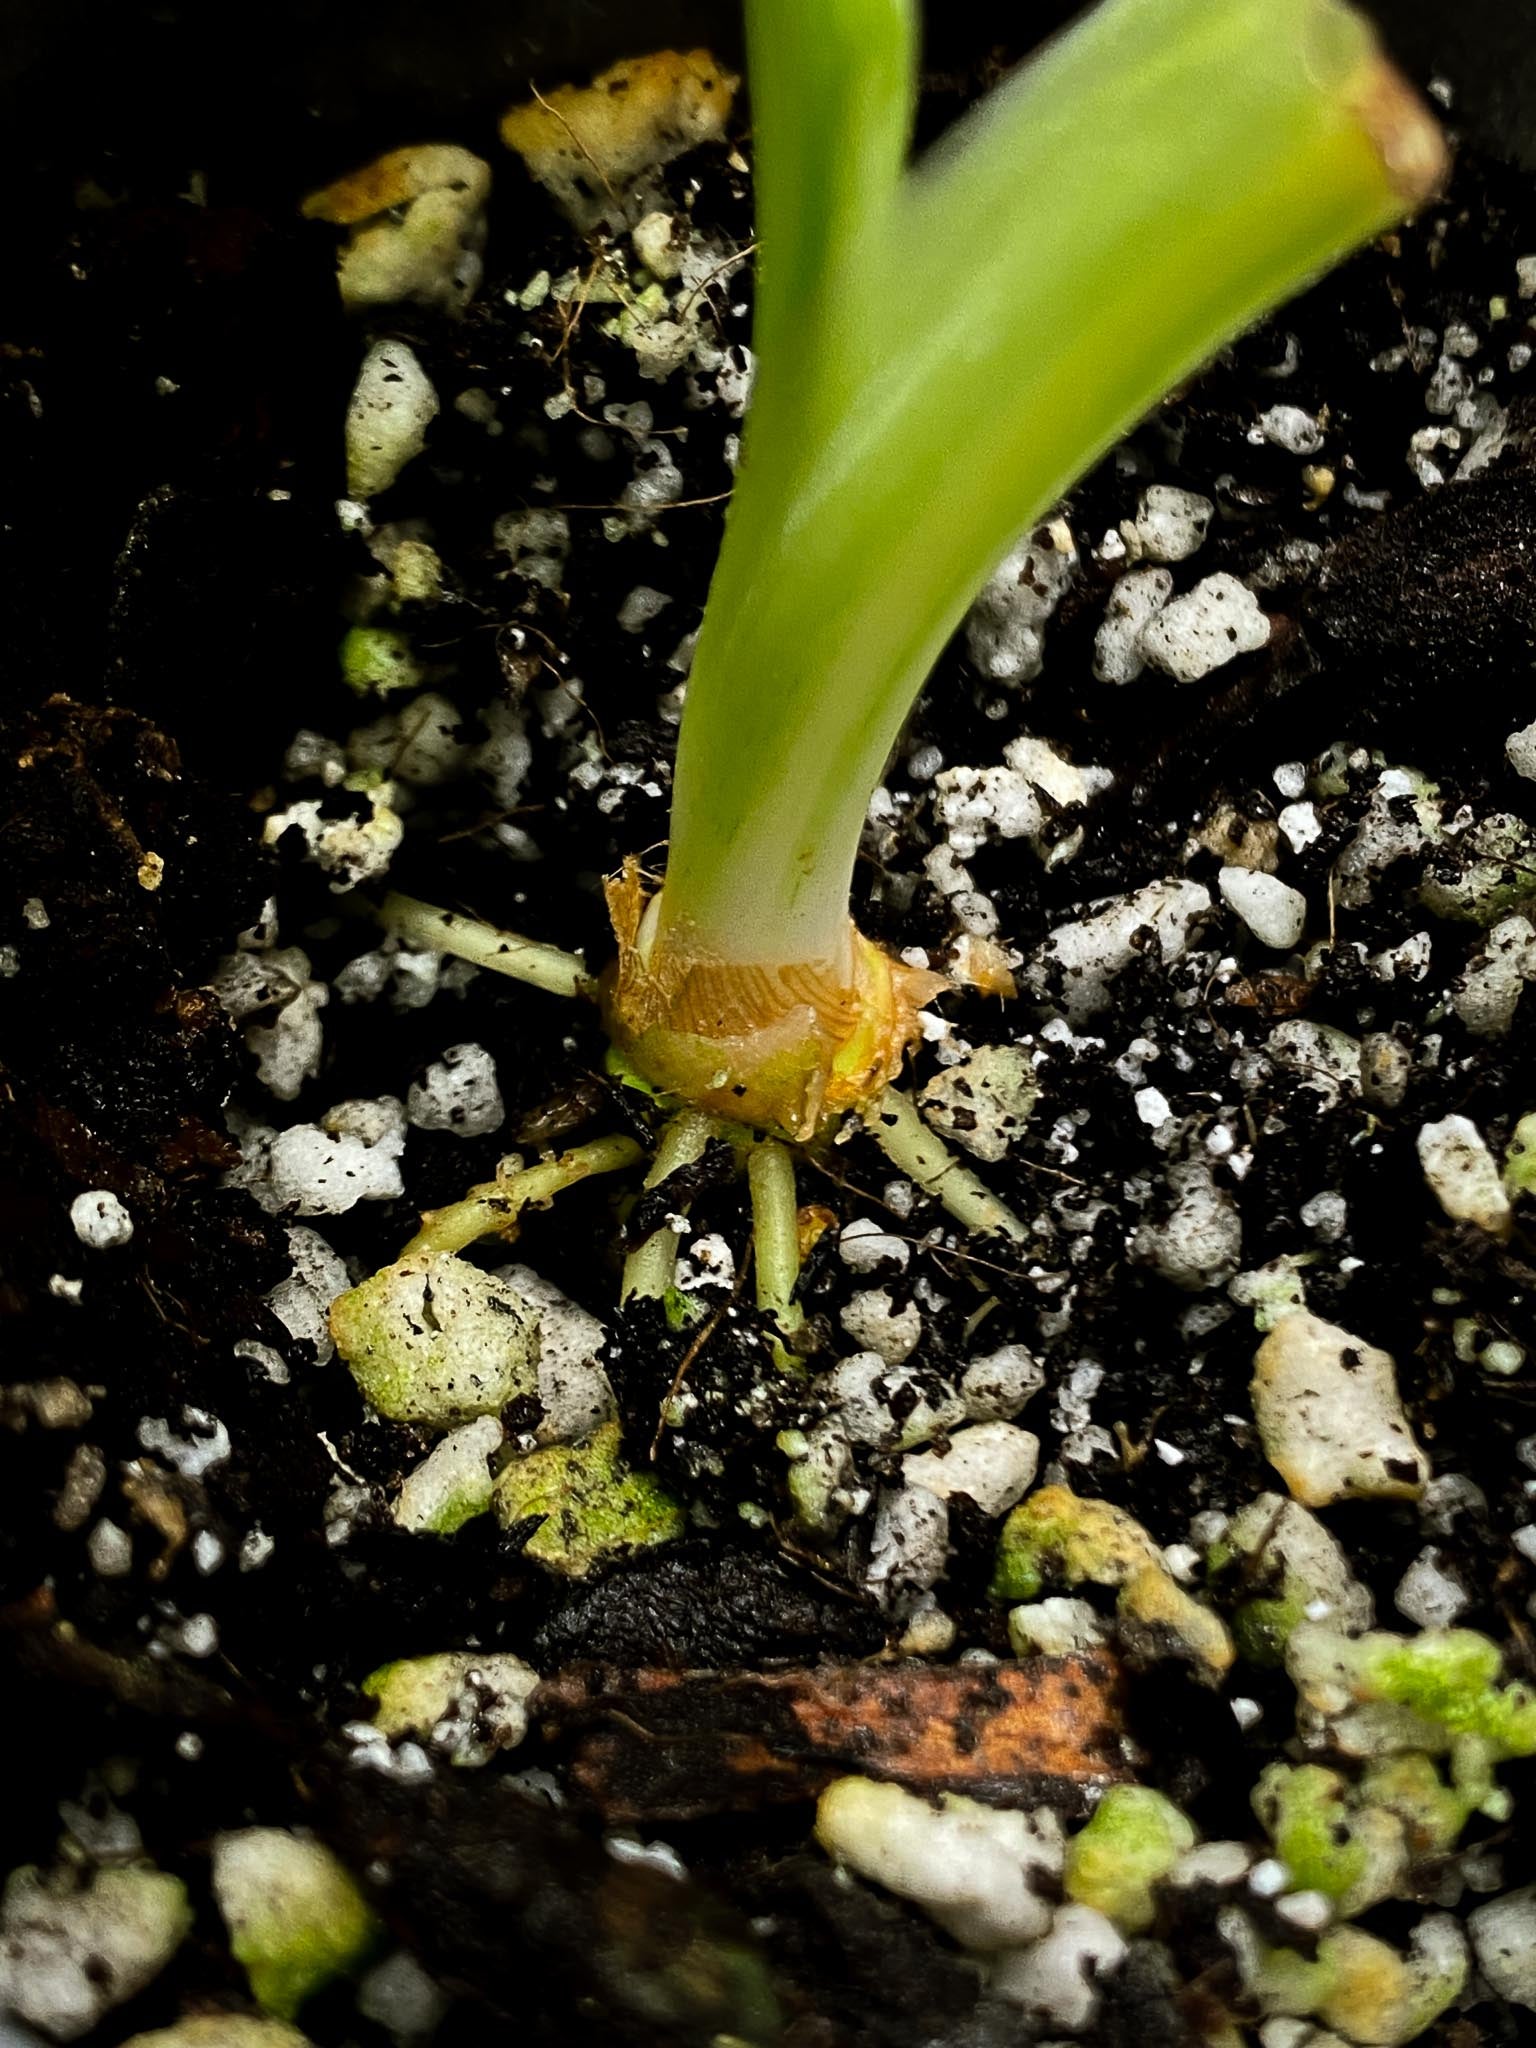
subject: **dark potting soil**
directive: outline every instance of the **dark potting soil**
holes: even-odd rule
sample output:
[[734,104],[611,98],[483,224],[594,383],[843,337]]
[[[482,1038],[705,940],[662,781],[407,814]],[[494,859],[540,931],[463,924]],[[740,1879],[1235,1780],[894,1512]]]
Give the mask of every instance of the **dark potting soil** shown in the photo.
[[[207,1890],[210,1839],[251,1823],[314,1828],[361,1874],[389,1928],[448,1994],[440,2042],[765,2039],[775,1999],[794,2044],[1031,2042],[1052,2033],[996,1999],[924,1916],[836,1875],[809,1838],[810,1805],[736,1805],[660,1829],[689,1872],[611,1857],[586,1803],[551,1804],[568,1750],[534,1737],[502,1764],[411,1780],[358,1770],[347,1736],[364,1675],[390,1660],[467,1644],[525,1655],[547,1680],[593,1660],[619,1671],[771,1672],[869,1656],[900,1632],[869,1591],[870,1513],[818,1543],[793,1525],[778,1434],[818,1419],[815,1392],[779,1372],[744,1296],[688,1361],[686,1427],[657,1421],[693,1337],[646,1308],[615,1312],[621,1222],[602,1182],[529,1219],[514,1256],[600,1318],[627,1439],[697,1512],[689,1538],[572,1583],[537,1570],[488,1516],[445,1539],[407,1535],[390,1520],[390,1493],[432,1438],[372,1419],[345,1369],[277,1318],[267,1298],[290,1271],[286,1229],[242,1188],[224,1113],[307,1123],[340,1101],[400,1097],[451,1044],[491,1053],[506,1117],[482,1137],[410,1127],[399,1197],[314,1220],[358,1277],[396,1257],[418,1214],[493,1173],[499,1157],[650,1121],[607,1077],[588,1012],[492,976],[450,978],[427,1002],[343,999],[335,979],[379,940],[289,833],[263,851],[261,820],[298,799],[362,819],[369,800],[325,781],[323,746],[375,718],[337,679],[340,593],[378,564],[338,522],[341,422],[360,346],[334,299],[332,238],[281,204],[234,203],[116,156],[39,186],[0,337],[0,488],[5,494],[0,972],[0,1602],[6,1866],[53,1859],[63,1802],[110,1782],[160,1867],[186,1877],[200,1918],[167,1970],[90,2034],[104,2045],[243,1990]],[[944,963],[958,926],[927,859],[946,841],[933,766],[990,765],[1023,733],[1115,772],[1115,786],[1050,829],[1084,843],[1056,866],[992,832],[964,862],[1021,957],[1090,901],[1176,874],[1213,885],[1221,857],[1187,842],[1223,809],[1263,830],[1336,742],[1318,834],[1283,861],[1327,946],[1286,964],[1219,908],[1182,962],[1145,954],[1077,1031],[1047,1031],[1039,1008],[956,994],[916,1065],[919,1087],[967,1046],[1024,1043],[1043,1091],[1023,1139],[981,1170],[1031,1227],[1027,1258],[964,1239],[858,1135],[802,1169],[801,1200],[888,1227],[906,1253],[866,1279],[824,1232],[801,1287],[813,1369],[849,1350],[841,1316],[872,1286],[921,1318],[915,1388],[938,1391],[983,1346],[1028,1345],[1046,1380],[1021,1417],[1077,1488],[1127,1508],[1162,1545],[1276,1485],[1251,1419],[1252,1322],[1217,1286],[1181,1292],[1138,1246],[1172,1202],[1147,1088],[1209,1151],[1213,1184],[1241,1219],[1243,1270],[1303,1253],[1308,1306],[1394,1353],[1407,1414],[1443,1482],[1433,1508],[1370,1500],[1325,1516],[1388,1627],[1402,1576],[1427,1547],[1519,1675],[1530,1677],[1528,1525],[1536,1366],[1502,1377],[1456,1355],[1455,1323],[1533,1347],[1528,1223],[1505,1244],[1436,1208],[1414,1155],[1425,1122],[1467,1115],[1499,1153],[1528,1102],[1536,1010],[1520,1002],[1506,1035],[1473,1037],[1445,1001],[1481,937],[1418,900],[1425,860],[1384,864],[1360,903],[1338,910],[1330,879],[1388,765],[1432,775],[1445,814],[1536,816],[1503,743],[1527,718],[1536,601],[1536,472],[1529,447],[1533,326],[1515,262],[1536,248],[1536,180],[1468,147],[1448,197],[1238,344],[1095,471],[1067,504],[1080,567],[1049,626],[1038,680],[988,680],[956,639],[899,749],[857,886],[865,929]],[[470,744],[522,714],[530,758],[509,808],[468,772],[415,789],[390,884],[603,958],[602,874],[664,842],[681,646],[700,618],[741,428],[722,391],[647,380],[598,305],[515,302],[540,271],[597,276],[597,257],[499,154],[484,285],[463,321],[399,317],[443,401],[427,453],[371,511],[429,528],[450,597],[404,620]],[[1178,586],[1226,570],[1262,593],[1269,645],[1190,687],[1149,672],[1117,689],[1092,680],[1093,643],[1125,554],[1107,545],[1151,482],[1204,494],[1217,518]],[[1174,1658],[1132,1660],[1124,1703],[1140,1766],[1212,1839],[1253,1837],[1249,1788],[1290,1736],[1290,1686],[1245,1664],[1246,1716]],[[321,1069],[276,1106],[208,981],[268,902],[330,996]],[[1184,2042],[1236,1987],[1209,1897],[1187,1896],[1107,1985],[1093,2042]],[[1233,1069],[1285,1017],[1396,1038],[1414,1065],[1397,1109],[1271,1062]],[[1008,1653],[1005,1612],[986,1598],[998,1522],[956,1502],[939,1600],[962,1650]],[[751,240],[746,161],[718,148],[673,167],[672,195],[729,252]],[[569,549],[550,584],[517,572],[495,522],[527,507],[564,511]],[[692,1228],[746,1263],[749,1225],[740,1182],[704,1171],[689,1188]],[[751,334],[748,261],[705,287],[727,383]],[[314,2042],[368,2048],[390,2037],[338,1984],[303,2013]],[[1518,1765],[1513,1828],[1473,1822],[1507,1889],[1535,1878]],[[1518,2015],[1486,1998],[1436,2026],[1442,2048],[1519,2040]],[[127,1206],[132,1241],[92,1250],[70,1224],[70,1203],[99,1188]],[[960,50],[926,102],[936,128],[985,74]],[[1257,425],[1283,404],[1317,425],[1304,457]],[[675,468],[664,510],[638,518],[625,487]],[[667,600],[638,632],[618,617],[638,586]],[[1491,425],[1504,444],[1470,475],[1467,449]],[[859,1476],[872,1492],[899,1462],[870,1453]],[[1369,963],[1428,933],[1392,975]]]

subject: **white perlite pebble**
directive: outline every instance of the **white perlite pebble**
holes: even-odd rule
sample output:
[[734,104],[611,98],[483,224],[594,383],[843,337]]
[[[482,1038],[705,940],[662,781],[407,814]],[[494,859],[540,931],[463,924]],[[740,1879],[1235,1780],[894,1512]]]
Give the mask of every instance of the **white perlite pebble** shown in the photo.
[[1365,1100],[1379,1107],[1393,1109],[1400,1107],[1405,1097],[1411,1072],[1411,1060],[1407,1049],[1386,1033],[1367,1033],[1359,1044],[1359,1086]]
[[681,269],[688,236],[687,216],[676,217],[662,210],[653,210],[642,217],[631,232],[631,242],[638,260],[655,278],[665,280],[675,278]]
[[294,1000],[311,979],[311,965],[308,955],[300,948],[245,949],[222,958],[209,981],[221,1004],[238,1023],[261,1011],[285,1006]]
[[1214,1841],[1197,1845],[1180,1856],[1169,1876],[1169,1882],[1180,1888],[1191,1888],[1209,1885],[1228,1887],[1244,1882],[1254,1862],[1254,1851],[1246,1844],[1235,1841]]
[[1271,875],[1243,867],[1222,867],[1217,886],[1224,901],[1263,945],[1277,951],[1288,951],[1297,945],[1305,926],[1307,907],[1305,895]]
[[864,1585],[885,1607],[900,1606],[911,1593],[927,1593],[943,1576],[949,1557],[948,1504],[924,1488],[916,1486],[883,1489],[874,1518]]
[[1109,900],[1085,917],[1054,929],[1033,955],[1025,976],[1032,991],[1045,998],[1059,988],[1063,1010],[1074,1025],[1085,1021],[1108,1002],[1111,982],[1134,960],[1141,956],[1150,933],[1164,967],[1176,963],[1188,949],[1194,925],[1212,909],[1210,893],[1200,884],[1184,880],[1166,880]]
[[1259,437],[1288,452],[1299,456],[1315,454],[1323,447],[1324,436],[1319,421],[1300,407],[1293,405],[1278,405],[1269,409],[1261,416],[1258,426]]
[[1224,1537],[1231,1554],[1244,1560],[1244,1585],[1305,1604],[1309,1617],[1350,1632],[1371,1627],[1375,1617],[1371,1592],[1354,1578],[1346,1552],[1318,1518],[1295,1501],[1272,1492],[1263,1492],[1241,1509],[1228,1526]]
[[1295,851],[1301,851],[1321,838],[1322,829],[1313,802],[1294,802],[1286,805],[1278,814],[1277,825]]
[[348,736],[348,762],[354,770],[371,770],[414,788],[438,787],[463,775],[474,751],[465,736],[465,722],[452,702],[438,693],[426,692],[353,732]]
[[[1005,745],[1003,765],[948,767],[935,775],[935,811],[947,834],[947,846],[952,863],[964,863],[986,840],[1025,838],[1038,842],[1049,815],[1047,804],[1069,807],[1083,806],[1114,782],[1111,770],[1071,762],[1045,742],[1025,734]],[[929,870],[935,886],[946,894],[966,885],[956,878],[948,887],[929,855]],[[963,864],[951,872],[964,875]]]
[[1324,1242],[1336,1242],[1343,1236],[1348,1220],[1348,1207],[1344,1196],[1335,1190],[1324,1190],[1301,1205],[1298,1214],[1300,1222]]
[[840,1312],[840,1323],[849,1336],[865,1350],[876,1352],[888,1365],[899,1365],[911,1355],[922,1335],[922,1318],[916,1304],[910,1302],[898,1311],[888,1288],[863,1290],[854,1295]]
[[1123,685],[1139,678],[1146,664],[1142,644],[1143,635],[1173,597],[1174,578],[1166,568],[1135,570],[1117,579],[1095,638],[1092,672],[1099,681]]
[[296,1978],[301,1997],[360,1961],[373,1942],[374,1924],[354,1881],[335,1855],[322,1843],[280,1827],[260,1826],[222,1833],[214,1838],[211,1854],[211,1885],[232,1949],[255,1986],[268,1975],[279,1987]]
[[921,1907],[962,1946],[984,1951],[1023,1945],[1044,1936],[1052,1919],[1052,1908],[1036,1889],[1059,1881],[1064,1858],[1060,1824],[1047,1808],[1031,1813],[990,1808],[957,1795],[942,1793],[935,1804],[896,1785],[852,1777],[837,1780],[820,1796],[815,1832],[825,1851],[866,1878]]
[[1356,833],[1340,853],[1334,869],[1337,903],[1347,908],[1358,908],[1370,901],[1378,876],[1398,861],[1420,854],[1440,830],[1440,809],[1433,787],[1414,770],[1387,768],[1381,773]]
[[1113,1971],[1124,1957],[1128,1944],[1110,1920],[1091,1907],[1069,1904],[1058,1908],[1048,1935],[1028,1947],[998,1957],[991,1974],[991,1988],[997,1994],[1069,2033],[1082,2033],[1092,2024],[1098,2005],[1097,1980]]
[[217,1626],[211,1614],[201,1613],[187,1618],[174,1633],[175,1642],[185,1655],[198,1659],[210,1656],[217,1650],[219,1640]]
[[1505,755],[1514,771],[1524,778],[1536,779],[1536,721],[1508,735],[1505,744]]
[[323,1047],[323,1029],[318,1012],[329,1002],[330,990],[322,983],[309,982],[295,992],[294,997],[279,1010],[269,1025],[249,1024],[244,1033],[247,1046],[257,1062],[258,1078],[279,1101],[294,1101],[307,1081],[319,1076]]
[[1526,982],[1536,978],[1536,928],[1527,917],[1518,915],[1503,919],[1488,931],[1482,950],[1473,956],[1463,974],[1450,987],[1450,1003],[1470,1033],[1483,1037],[1503,1036],[1510,1030]]
[[263,828],[264,844],[275,847],[290,830],[297,830],[306,847],[306,857],[331,877],[331,892],[342,893],[382,877],[403,837],[403,820],[391,807],[395,785],[387,781],[367,790],[370,816],[325,817],[323,799],[303,798],[267,816]]
[[1507,1238],[1512,1227],[1512,1207],[1497,1164],[1476,1126],[1465,1116],[1453,1115],[1421,1127],[1415,1145],[1426,1180],[1448,1218],[1469,1224],[1497,1238]]
[[955,1622],[937,1606],[931,1604],[919,1607],[909,1617],[897,1647],[901,1655],[917,1657],[943,1657],[954,1646],[957,1632]]
[[1466,1473],[1448,1472],[1437,1476],[1428,1484],[1420,1505],[1419,1518],[1422,1526],[1432,1534],[1451,1536],[1462,1516],[1486,1514],[1488,1504],[1485,1492]]
[[144,1988],[170,1960],[190,1927],[192,1916],[181,1881],[145,1867],[102,1870],[84,1890],[67,1881],[55,1887],[37,1869],[24,1866],[10,1873],[0,1905],[0,2040],[7,2014],[43,2029],[54,2041],[74,2041],[87,2034],[107,2012]]
[[375,341],[365,357],[349,405],[346,420],[348,491],[354,499],[369,499],[392,485],[406,464],[423,451],[427,428],[439,411],[438,395],[411,348],[400,340]]
[[[357,956],[339,971],[332,984],[333,992],[345,1004],[374,1002],[387,993],[391,1008],[402,1013],[426,1007],[441,991],[461,996],[480,971],[474,964],[444,955],[412,951],[390,941],[383,947]],[[488,707],[486,717],[497,707]]]
[[968,655],[982,674],[996,681],[1029,681],[1039,674],[1042,666],[1044,629],[1071,579],[1078,558],[1069,528],[1060,520],[1035,530],[1014,546],[984,587],[965,622]]
[[967,1415],[974,1421],[1011,1420],[1044,1384],[1044,1369],[1022,1344],[1013,1343],[972,1359],[961,1376],[959,1391]]
[[544,1413],[534,1433],[539,1444],[580,1441],[615,1412],[613,1390],[599,1358],[607,1335],[601,1319],[574,1303],[553,1284],[522,1264],[499,1269],[492,1277],[509,1286],[537,1315],[539,1330],[538,1397]]
[[240,1340],[231,1347],[235,1357],[256,1365],[275,1384],[290,1384],[291,1370],[283,1353],[279,1348],[250,1340]]
[[1215,508],[1212,500],[1174,486],[1152,485],[1141,496],[1133,525],[1143,554],[1149,561],[1165,563],[1181,562],[1199,549],[1206,537]]
[[945,1451],[936,1449],[907,1455],[902,1461],[903,1475],[909,1486],[918,1486],[944,1500],[965,1494],[989,1517],[999,1516],[1021,1499],[1034,1481],[1039,1459],[1039,1440],[1035,1435],[1005,1422],[989,1422],[955,1432]]
[[1270,624],[1253,593],[1235,577],[1224,571],[1202,580],[1191,591],[1169,603],[1143,632],[1139,646],[1146,659],[1179,682],[1195,682],[1240,655],[1261,649],[1269,638]]
[[210,1471],[229,1460],[232,1453],[231,1441],[226,1425],[207,1411],[184,1405],[180,1412],[181,1435],[171,1429],[168,1418],[147,1416],[140,1419],[136,1433],[140,1446],[158,1456],[186,1480],[199,1481]]
[[[260,1080],[280,1100],[295,1100],[305,1082],[319,1073],[323,1036],[319,1013],[327,1004],[330,992],[324,983],[313,981],[309,956],[298,947],[239,951],[222,959],[210,984],[234,1019],[244,1024],[246,1045],[257,1061]],[[274,1012],[266,1024],[247,1021],[264,1012]]]
[[92,1190],[76,1197],[70,1206],[70,1219],[77,1238],[88,1247],[99,1250],[120,1248],[132,1239],[134,1227],[130,1214],[119,1198],[109,1190]]
[[1150,1085],[1137,1090],[1133,1098],[1138,1119],[1153,1130],[1160,1129],[1172,1119],[1173,1113],[1166,1097],[1160,1090]]
[[1394,1604],[1398,1612],[1420,1628],[1448,1628],[1469,1605],[1468,1594],[1460,1582],[1441,1566],[1439,1550],[1431,1546],[1423,1550],[1404,1573],[1395,1590]]
[[[367,1972],[359,1984],[356,2003],[360,2014],[388,2032],[399,2048],[411,2048],[411,2044],[428,2042],[436,2033],[448,2009],[449,1999],[408,1950],[398,1950]],[[241,2048],[241,2044],[232,2041],[229,2048]]]
[[1289,1019],[1276,1026],[1265,1042],[1265,1052],[1276,1065],[1295,1074],[1300,1084],[1319,1093],[1330,1108],[1343,1097],[1361,1092],[1361,1048],[1358,1042],[1337,1028],[1308,1019]]
[[855,1273],[868,1274],[889,1261],[904,1269],[909,1262],[909,1248],[904,1239],[888,1234],[873,1218],[862,1217],[854,1219],[842,1229],[839,1239],[839,1257]]
[[1467,1924],[1479,1969],[1498,1998],[1536,2010],[1536,1885],[1530,1885],[1482,1905],[1470,1914]]
[[[520,575],[551,590],[559,590],[570,545],[570,529],[566,514],[558,509],[537,507],[501,515],[494,524],[493,535],[496,546],[506,552]],[[515,717],[516,727],[521,730],[521,715]]]
[[1024,1129],[1040,1093],[1031,1057],[1023,1047],[992,1045],[984,1046],[954,1066],[940,1069],[922,1088],[920,1097],[926,1118],[941,1134],[986,1163],[996,1164],[1006,1157],[1010,1145]]
[[104,1517],[94,1525],[87,1539],[87,1557],[92,1569],[99,1577],[108,1578],[124,1577],[132,1568],[133,1556],[131,1539],[119,1525]]
[[489,1462],[504,1442],[503,1426],[495,1416],[483,1416],[447,1434],[422,1463],[406,1475],[392,1513],[396,1524],[413,1533],[450,1533],[490,1507],[494,1485]]
[[1415,1440],[1399,1399],[1392,1356],[1305,1310],[1297,1310],[1277,1322],[1255,1354],[1252,1400],[1265,1455],[1280,1473],[1293,1497],[1312,1508],[1353,1497],[1418,1497],[1428,1477],[1429,1462]]
[[1291,1893],[1281,1898],[1277,1905],[1277,1913],[1288,1925],[1305,1934],[1319,1934],[1329,1925],[1333,1917],[1333,1903],[1327,1895],[1318,1890],[1304,1890]]
[[361,1200],[390,1200],[404,1192],[398,1164],[405,1145],[404,1106],[393,1097],[343,1102],[326,1113],[319,1125],[295,1125],[271,1138],[266,1173],[252,1185],[252,1193],[267,1212],[316,1215],[344,1213]]
[[1081,765],[1067,758],[1048,742],[1025,733],[1005,743],[1003,757],[1006,764],[1057,804],[1068,807],[1084,804],[1114,783],[1113,771],[1090,765]]
[[378,1702],[373,1726],[392,1741],[413,1734],[460,1767],[479,1768],[497,1752],[518,1747],[527,1732],[526,1704],[541,1682],[537,1671],[511,1653],[477,1651],[430,1654],[393,1663],[370,1679],[366,1688]]
[[450,1132],[462,1138],[477,1138],[498,1129],[504,1120],[505,1111],[492,1055],[479,1044],[465,1043],[447,1048],[439,1061],[429,1065],[421,1079],[408,1090],[407,1113],[410,1123],[420,1129]]
[[333,1334],[365,1398],[389,1420],[420,1423],[443,1430],[500,1410],[537,1387],[538,1323],[528,1304],[501,1280],[453,1254],[416,1254],[385,1268],[340,1299],[332,1313]]
[[824,1388],[844,1434],[850,1441],[886,1447],[924,1443],[943,1430],[955,1428],[967,1417],[967,1406],[960,1394],[935,1388],[933,1403],[921,1392],[919,1376],[905,1365],[891,1365],[875,1351],[865,1351],[843,1360],[826,1376]]
[[351,1284],[345,1264],[324,1238],[312,1229],[296,1225],[286,1229],[287,1244],[294,1271],[267,1296],[269,1307],[292,1336],[313,1345],[318,1363],[325,1364],[334,1356],[334,1346],[329,1333],[328,1312],[332,1303]]
[[1042,831],[1045,819],[1041,804],[1028,778],[1002,765],[977,768],[964,767],[944,769],[936,778],[935,812],[947,835],[955,856],[967,859],[989,835],[1004,839],[1033,838]]
[[623,601],[616,616],[621,630],[638,636],[673,600],[669,595],[644,584],[633,587]]
[[1165,1219],[1140,1225],[1132,1244],[1132,1257],[1151,1266],[1177,1288],[1193,1293],[1224,1284],[1239,1270],[1242,1246],[1242,1219],[1233,1196],[1215,1185],[1208,1162],[1198,1158],[1171,1167],[1167,1178],[1174,1202]]
[[1434,949],[1430,932],[1421,931],[1367,958],[1366,964],[1374,976],[1384,981],[1401,980],[1422,981],[1428,971]]
[[1039,1602],[1020,1605],[1010,1610],[1008,1618],[1009,1643],[1016,1656],[1062,1656],[1094,1650],[1106,1640],[1106,1630],[1095,1609],[1085,1600],[1063,1596],[1054,1596]]

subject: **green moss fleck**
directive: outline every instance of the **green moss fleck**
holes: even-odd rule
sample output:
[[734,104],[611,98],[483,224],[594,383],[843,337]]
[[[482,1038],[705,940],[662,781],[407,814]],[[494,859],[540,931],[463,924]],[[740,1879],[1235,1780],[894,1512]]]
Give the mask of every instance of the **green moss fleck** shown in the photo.
[[350,629],[341,642],[341,665],[343,680],[358,696],[379,695],[420,686],[424,674],[412,651],[408,637],[393,628],[360,626]]
[[651,1476],[630,1470],[621,1460],[619,1424],[611,1421],[579,1444],[548,1446],[508,1465],[497,1482],[492,1504],[503,1528],[514,1529],[535,1517],[543,1518],[523,1550],[526,1558],[562,1575],[581,1577],[608,1556],[672,1540],[682,1533],[686,1518],[678,1502]]
[[1252,1796],[1253,1811],[1270,1836],[1279,1859],[1288,1867],[1294,1889],[1319,1891],[1334,1902],[1341,1916],[1350,1917],[1398,1893],[1410,1860],[1402,1822],[1396,1814],[1368,1803],[1356,1804],[1347,1781],[1338,1772],[1315,1765],[1291,1766],[1277,1762],[1262,1773]]
[[1157,1912],[1154,1887],[1195,1843],[1195,1829],[1177,1805],[1152,1788],[1128,1785],[1109,1789],[1085,1828],[1067,1845],[1064,1880],[1067,1896],[1108,1916],[1125,1935],[1143,1934],[1152,1926]]
[[252,1828],[219,1837],[213,1851],[213,1888],[229,1934],[231,1951],[246,1973],[252,1995],[264,2010],[288,2021],[327,1982],[360,1966],[380,1936],[379,1923],[347,1870],[323,1844],[279,1828]]

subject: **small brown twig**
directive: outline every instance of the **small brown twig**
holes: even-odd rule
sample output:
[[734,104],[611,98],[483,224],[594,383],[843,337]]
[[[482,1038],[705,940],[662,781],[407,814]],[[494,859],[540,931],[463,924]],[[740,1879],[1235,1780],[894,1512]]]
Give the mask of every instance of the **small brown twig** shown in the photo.
[[696,498],[679,500],[639,507],[619,501],[601,502],[584,502],[562,501],[554,504],[547,509],[565,512],[643,512],[647,517],[674,510],[708,506],[728,500],[733,494],[731,489]]
[[540,91],[536,84],[530,79],[529,88],[532,96],[539,106],[558,123],[597,177],[611,200],[618,201],[619,195],[591,151],[566,117]]

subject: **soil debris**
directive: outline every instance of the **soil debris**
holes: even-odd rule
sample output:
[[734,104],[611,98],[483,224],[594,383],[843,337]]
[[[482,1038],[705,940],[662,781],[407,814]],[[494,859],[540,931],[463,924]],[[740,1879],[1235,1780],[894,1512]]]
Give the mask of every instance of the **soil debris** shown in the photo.
[[956,1791],[999,1807],[1045,1799],[1070,1812],[1082,1812],[1095,1792],[1125,1773],[1118,1677],[1112,1659],[1101,1655],[1013,1664],[934,1666],[920,1664],[828,1666],[764,1674],[583,1670],[544,1684],[529,1703],[530,1716],[571,1744],[571,1778],[612,1824],[647,1824],[814,1799],[831,1779],[849,1768],[925,1794]]

